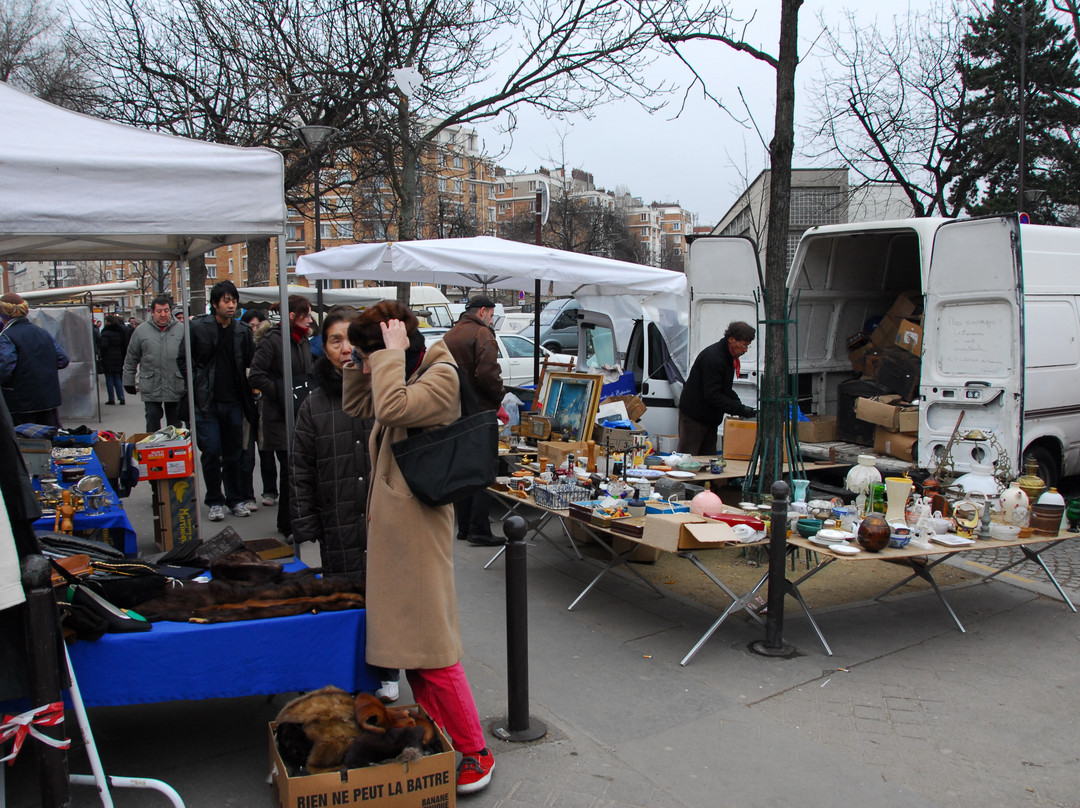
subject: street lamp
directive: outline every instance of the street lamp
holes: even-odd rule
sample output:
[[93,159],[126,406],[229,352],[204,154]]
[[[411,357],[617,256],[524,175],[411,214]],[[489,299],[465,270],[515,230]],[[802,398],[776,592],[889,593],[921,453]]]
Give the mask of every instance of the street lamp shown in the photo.
[[[309,153],[313,154],[315,159],[314,182],[314,207],[315,251],[322,251],[320,210],[321,204],[320,171],[323,145],[338,130],[333,127],[320,125],[302,125],[293,130],[303,142]],[[321,318],[323,311],[323,282],[320,278],[316,283],[316,309]]]

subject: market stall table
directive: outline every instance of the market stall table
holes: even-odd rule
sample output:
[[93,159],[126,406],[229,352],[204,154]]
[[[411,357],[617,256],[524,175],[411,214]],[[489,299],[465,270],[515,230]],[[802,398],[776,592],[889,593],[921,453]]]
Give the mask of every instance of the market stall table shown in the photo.
[[[273,694],[313,690],[332,684],[349,691],[378,689],[379,677],[365,662],[365,609],[351,609],[264,619],[210,624],[155,622],[149,632],[105,635],[97,641],[79,641],[70,647],[70,656],[87,706],[113,706],[155,702]],[[285,565],[288,572],[304,568],[301,562]]]
[[907,564],[912,570],[911,575],[876,596],[878,600],[917,577],[927,581],[961,632],[966,632],[962,623],[934,580],[933,569],[953,555],[973,551],[1017,547],[1023,552],[1025,557],[1003,567],[983,580],[987,581],[1024,560],[1032,560],[1041,567],[1072,612],[1077,611],[1039,555],[1070,539],[1077,538],[1079,534],[1064,533],[1053,536],[1033,536],[1008,540],[978,539],[969,544],[947,545],[934,543],[931,550],[910,545],[900,549],[888,547],[876,553],[862,551],[852,555],[843,555],[802,537],[793,535],[788,538],[788,546],[809,550],[819,554],[821,561],[804,575],[795,580],[786,579],[786,591],[797,600],[828,655],[833,653],[800,590],[800,585],[837,561],[850,562],[883,561]]
[[[99,531],[105,531],[109,543],[121,550],[127,555],[134,555],[138,552],[136,532],[123,506],[109,482],[97,456],[91,451],[88,455],[80,456],[76,465],[84,467],[86,476],[95,475],[101,477],[104,486],[103,503],[102,507],[94,511],[76,511],[73,518],[73,528],[76,533],[89,534]],[[32,525],[36,531],[53,531],[55,527],[55,514],[48,514],[35,521]],[[36,493],[41,491],[40,478],[34,477],[31,482]],[[57,484],[64,488],[72,488],[74,484],[63,483],[58,476]],[[53,469],[58,468],[54,462]]]

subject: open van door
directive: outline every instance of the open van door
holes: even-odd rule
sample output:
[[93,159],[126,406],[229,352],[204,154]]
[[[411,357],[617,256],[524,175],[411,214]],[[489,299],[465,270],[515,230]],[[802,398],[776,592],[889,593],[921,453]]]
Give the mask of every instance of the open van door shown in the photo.
[[1023,290],[1019,223],[1015,217],[994,217],[944,223],[936,232],[925,288],[924,329],[920,392],[921,396],[918,457],[921,466],[936,469],[962,412],[961,436],[975,429],[987,436],[986,440],[958,440],[950,452],[956,473],[968,471],[972,463],[995,464],[1002,453],[1007,454],[1009,474],[1015,476],[1021,463],[1024,362]]
[[[690,342],[689,361],[690,367],[702,349],[720,340],[729,323],[742,320],[757,329],[757,308],[753,294],[763,287],[757,245],[751,238],[739,236],[699,236],[689,241],[686,269],[690,290]],[[744,405],[756,408],[759,359],[764,343],[763,338],[754,342],[753,349],[740,359],[741,371],[732,388]]]

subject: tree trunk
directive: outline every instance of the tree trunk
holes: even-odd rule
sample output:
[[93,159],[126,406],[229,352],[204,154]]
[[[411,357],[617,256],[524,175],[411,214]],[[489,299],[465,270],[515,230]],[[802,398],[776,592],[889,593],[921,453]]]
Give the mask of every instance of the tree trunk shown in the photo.
[[203,254],[189,259],[188,265],[189,281],[189,299],[188,315],[199,315],[205,313],[206,309],[206,290],[205,290],[207,274],[205,259]]
[[[408,96],[402,95],[399,100],[398,131],[401,147],[401,179],[398,236],[399,241],[415,240],[417,236],[416,225],[416,203],[418,192],[418,175],[419,145],[413,142],[410,124],[409,101]],[[409,283],[397,283],[397,300],[406,305],[410,303]]]
[[270,271],[271,239],[268,237],[252,240],[247,243],[248,270],[247,285],[259,287],[270,285]]
[[770,188],[765,277],[765,305],[766,317],[764,394],[759,413],[759,426],[762,436],[761,490],[768,491],[781,472],[786,434],[790,428],[790,413],[784,412],[788,372],[786,342],[787,294],[786,283],[788,271],[787,252],[791,187],[791,168],[794,134],[795,76],[798,61],[797,44],[798,12],[803,0],[782,0],[779,51],[777,71],[775,128],[770,148]]

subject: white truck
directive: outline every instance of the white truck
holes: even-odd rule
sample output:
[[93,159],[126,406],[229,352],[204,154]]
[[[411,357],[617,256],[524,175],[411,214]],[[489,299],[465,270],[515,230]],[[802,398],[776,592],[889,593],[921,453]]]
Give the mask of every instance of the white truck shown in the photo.
[[[976,429],[980,434],[953,444],[950,453],[956,472],[968,471],[972,463],[995,463],[1003,453],[1012,474],[1019,473],[1022,456],[1035,457],[1041,475],[1053,485],[1060,476],[1080,473],[1080,230],[1019,223],[1015,215],[963,220],[931,218],[814,227],[806,232],[798,245],[787,283],[798,325],[789,350],[804,411],[836,415],[839,384],[854,377],[845,338],[861,330],[868,319],[884,312],[901,292],[916,292],[923,305],[923,347],[917,398],[919,403],[918,464],[932,469],[941,458],[963,411],[962,434]],[[719,336],[732,319],[757,324],[756,294],[763,286],[756,245],[746,238],[705,236],[690,242],[687,262],[690,285],[688,359]],[[649,338],[623,355],[628,367],[641,366],[641,392],[661,387],[657,376],[670,377],[656,357],[665,347]],[[734,386],[743,401],[753,407],[764,340],[742,359],[742,373]],[[633,327],[642,334],[653,334],[646,315]],[[654,398],[646,406],[671,409],[675,403]],[[907,462],[886,459],[884,467],[906,468]]]

